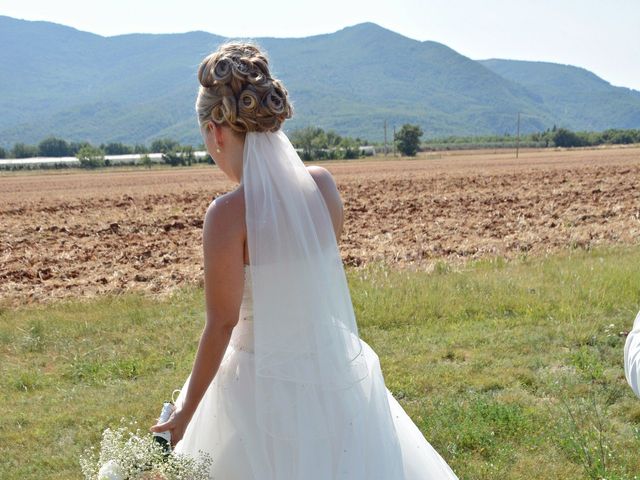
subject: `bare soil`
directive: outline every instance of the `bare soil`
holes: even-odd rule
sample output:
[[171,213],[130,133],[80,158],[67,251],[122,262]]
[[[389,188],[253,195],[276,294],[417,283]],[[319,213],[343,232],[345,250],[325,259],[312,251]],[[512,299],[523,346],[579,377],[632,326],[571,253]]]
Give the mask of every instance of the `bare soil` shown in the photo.
[[[399,268],[430,269],[438,261],[456,262],[495,256],[541,255],[569,248],[588,248],[600,244],[640,244],[640,146],[621,148],[523,151],[517,160],[513,152],[466,152],[424,153],[414,159],[379,158],[350,161],[312,162],[326,167],[334,175],[345,204],[345,225],[339,248],[346,265],[361,266],[379,260]],[[236,187],[215,165],[186,168],[142,170],[110,169],[95,172],[75,171],[4,173],[0,176],[0,302],[9,306],[64,298],[141,290],[160,295],[186,283],[202,284],[202,223],[207,206],[216,197]]]

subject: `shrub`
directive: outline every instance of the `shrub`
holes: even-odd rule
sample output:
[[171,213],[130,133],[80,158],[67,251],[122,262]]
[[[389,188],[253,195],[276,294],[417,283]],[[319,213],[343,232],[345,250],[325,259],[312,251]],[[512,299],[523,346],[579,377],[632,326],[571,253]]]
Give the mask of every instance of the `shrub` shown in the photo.
[[151,158],[150,158],[148,154],[143,154],[140,160],[140,162],[141,164],[149,169],[151,168],[152,164]]
[[176,166],[182,164],[182,160],[178,154],[177,151],[173,150],[172,151],[166,152],[162,154],[162,158],[163,162],[172,166]]
[[79,150],[76,156],[79,160],[82,168],[93,168],[102,167],[106,165],[104,155],[104,151],[98,148],[93,147],[89,146],[85,146]]

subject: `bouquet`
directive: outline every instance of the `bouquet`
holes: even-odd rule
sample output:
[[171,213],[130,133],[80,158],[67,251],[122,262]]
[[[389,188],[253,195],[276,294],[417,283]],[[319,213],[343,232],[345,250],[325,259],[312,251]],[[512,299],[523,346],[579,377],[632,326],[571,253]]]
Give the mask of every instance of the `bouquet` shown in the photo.
[[[125,425],[115,429],[109,428],[105,429],[102,435],[99,454],[93,446],[86,450],[80,458],[80,464],[85,480],[208,480],[211,458],[207,453],[201,451],[198,459],[185,454],[173,452],[163,442],[159,442],[155,436],[150,433],[142,433],[138,427],[134,432]],[[135,425],[136,421],[129,424]]]

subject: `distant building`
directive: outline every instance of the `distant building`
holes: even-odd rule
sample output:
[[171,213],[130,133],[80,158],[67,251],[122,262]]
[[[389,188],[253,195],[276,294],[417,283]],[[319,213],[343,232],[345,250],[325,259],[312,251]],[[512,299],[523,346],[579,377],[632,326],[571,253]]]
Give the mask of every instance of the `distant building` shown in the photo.
[[376,155],[376,150],[374,146],[361,146],[360,145],[359,150],[362,155],[368,156],[372,156]]
[[[68,167],[80,167],[80,161],[75,157],[34,157],[30,158],[10,159],[0,159],[0,169],[6,169],[12,166],[22,166],[30,168],[49,167],[61,166]],[[163,163],[163,153],[150,153],[147,154],[104,155],[108,165],[126,165],[139,164],[143,156],[148,156],[152,163]],[[206,158],[209,154],[205,151],[195,151],[193,154],[195,158],[200,159]]]
[[34,157],[32,158],[8,159],[0,159],[0,168],[6,168],[10,166],[28,166],[31,168],[35,168],[42,166],[51,167],[55,165],[70,166],[79,166],[80,164],[79,160],[75,157]]

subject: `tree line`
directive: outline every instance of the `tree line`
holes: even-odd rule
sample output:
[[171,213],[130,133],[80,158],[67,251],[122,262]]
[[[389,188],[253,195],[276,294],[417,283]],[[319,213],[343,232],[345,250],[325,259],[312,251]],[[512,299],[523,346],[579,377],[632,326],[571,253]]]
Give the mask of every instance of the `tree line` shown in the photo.
[[427,150],[474,148],[489,148],[514,147],[517,143],[523,147],[535,147],[539,148],[552,147],[576,147],[640,143],[640,129],[608,129],[600,132],[584,131],[575,132],[565,128],[559,128],[555,126],[544,131],[520,135],[519,139],[514,135],[506,133],[502,135],[470,136],[452,136],[430,139],[423,142],[423,148]]
[[184,148],[176,141],[171,139],[165,138],[154,140],[149,147],[142,144],[129,145],[119,142],[103,143],[98,146],[94,146],[89,142],[69,142],[63,139],[55,137],[48,137],[36,145],[30,145],[23,143],[17,143],[9,150],[0,147],[0,158],[13,158],[50,157],[70,157],[75,156],[84,148],[91,148],[99,151],[104,155],[148,154],[149,153],[163,153]]
[[610,129],[600,132],[588,132],[580,131],[576,132],[563,128],[555,128],[539,134],[532,134],[533,141],[537,139],[547,142],[551,142],[558,147],[570,147],[593,146],[608,144],[629,144],[640,143],[640,129],[629,129],[625,130],[619,129]]
[[[531,133],[522,135],[518,138],[507,133],[503,135],[469,136],[452,136],[422,140],[423,131],[418,125],[404,124],[393,138],[394,145],[402,155],[413,156],[420,150],[458,149],[462,148],[513,147],[517,143],[523,147],[573,147],[594,146],[608,144],[629,144],[640,143],[640,129],[609,129],[601,132],[575,131],[554,126],[542,132]],[[36,145],[17,143],[9,150],[0,147],[0,158],[61,157],[76,156],[84,166],[95,166],[108,165],[105,155],[141,154],[145,164],[145,153],[162,153],[164,163],[172,165],[190,165],[201,161],[214,163],[210,157],[199,158],[194,155],[194,148],[190,145],[182,145],[173,139],[167,138],[155,139],[148,147],[142,144],[130,145],[119,142],[104,143],[94,147],[90,142],[71,142],[55,137],[48,137]],[[326,131],[322,128],[309,126],[292,131],[290,137],[293,144],[300,152],[302,160],[351,159],[363,155],[360,147],[369,143],[365,139],[342,136],[331,130]],[[200,144],[197,149],[204,150],[204,145]],[[379,141],[375,146],[382,146]]]
[[[190,165],[199,161],[214,162],[209,156],[202,160],[194,156],[194,148],[190,145],[182,145],[178,142],[169,138],[163,138],[154,140],[149,147],[141,144],[129,145],[119,142],[105,143],[95,146],[88,142],[69,142],[63,139],[55,137],[48,137],[36,145],[29,145],[22,143],[17,143],[8,151],[0,147],[0,158],[63,157],[77,157],[80,161],[82,166],[95,167],[109,165],[109,161],[103,158],[107,155],[115,155],[138,154],[142,155],[142,163],[145,163],[145,154],[154,153],[162,153],[164,163],[172,165]],[[366,140],[341,136],[334,131],[325,131],[321,128],[315,127],[308,127],[295,130],[289,135],[294,146],[302,151],[300,156],[304,160],[341,159],[358,158],[361,154],[359,146],[366,144]],[[200,144],[197,149],[205,150],[204,144]]]
[[302,150],[300,157],[304,160],[343,159],[352,159],[361,157],[360,146],[366,145],[367,141],[359,138],[343,137],[332,130],[326,131],[322,128],[309,126],[295,130],[290,134],[290,139],[294,147]]

